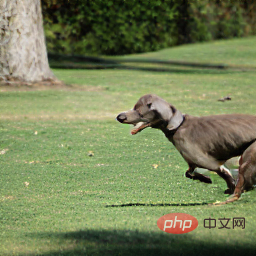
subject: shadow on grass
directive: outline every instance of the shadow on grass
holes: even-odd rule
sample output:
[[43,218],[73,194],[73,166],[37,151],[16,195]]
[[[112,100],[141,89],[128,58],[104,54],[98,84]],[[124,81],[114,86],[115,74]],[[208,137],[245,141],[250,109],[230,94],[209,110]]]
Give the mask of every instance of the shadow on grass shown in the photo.
[[[208,74],[228,72],[229,73],[235,70],[238,71],[247,71],[254,70],[255,72],[255,67],[233,66],[223,64],[201,63],[181,61],[175,61],[171,60],[167,61],[156,59],[147,59],[143,58],[139,59],[125,58],[103,58],[97,57],[65,55],[55,54],[49,53],[48,55],[51,68],[70,69],[112,69],[129,70],[133,70],[153,72],[159,72],[182,73],[201,73]],[[169,66],[177,66],[181,68],[169,68]],[[124,63],[130,63],[129,65],[125,65]]]
[[[238,256],[247,255],[245,256],[255,255],[256,244],[253,241],[249,244],[242,245],[241,242],[237,243],[239,239],[234,240],[237,242],[231,242],[227,243],[225,239],[220,239],[216,240],[217,235],[211,238],[208,236],[200,240],[196,239],[193,235],[193,232],[188,234],[178,235],[168,234],[160,231],[147,233],[143,232],[127,230],[84,230],[75,232],[47,234],[49,233],[37,234],[30,234],[34,238],[47,241],[52,241],[56,242],[56,250],[40,254],[39,252],[35,255],[49,256],[54,256],[61,255],[65,256],[72,255],[104,255],[108,256],[121,255],[127,256],[136,255],[144,256],[145,255],[156,255],[160,256],[175,255],[187,255],[194,256],[205,255],[209,256],[214,255],[234,255]],[[25,254],[28,255],[33,255],[35,254]]]
[[202,202],[200,203],[154,203],[156,204],[152,203],[132,203],[122,204],[118,204],[106,205],[105,207],[124,207],[141,206],[148,206],[152,207],[157,206],[159,207],[164,206],[197,206],[202,205],[206,205],[210,204],[206,202]]

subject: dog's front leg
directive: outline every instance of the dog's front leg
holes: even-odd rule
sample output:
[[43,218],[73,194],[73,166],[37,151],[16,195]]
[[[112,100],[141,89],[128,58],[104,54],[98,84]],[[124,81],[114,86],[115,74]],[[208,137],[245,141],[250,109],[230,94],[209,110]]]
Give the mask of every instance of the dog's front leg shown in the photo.
[[185,176],[188,178],[193,179],[194,175],[193,174],[195,167],[191,166],[188,167],[190,168],[186,171]]
[[194,173],[195,167],[191,165],[189,165],[189,169],[186,171],[185,175],[186,177],[194,180],[198,180],[205,183],[212,183],[212,181],[209,177],[199,173],[195,172]]

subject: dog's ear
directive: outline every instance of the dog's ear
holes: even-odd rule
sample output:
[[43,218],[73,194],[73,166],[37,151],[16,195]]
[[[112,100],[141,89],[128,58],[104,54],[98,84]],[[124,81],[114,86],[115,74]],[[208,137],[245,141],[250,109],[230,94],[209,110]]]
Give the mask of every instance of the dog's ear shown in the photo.
[[184,117],[180,111],[176,109],[172,106],[170,106],[171,111],[172,109],[173,114],[167,126],[167,129],[170,130],[174,130],[178,128],[180,126],[184,119]]
[[180,126],[183,121],[184,117],[183,117],[182,113],[173,106],[168,103],[162,99],[155,95],[149,95],[146,100],[146,104],[151,110],[155,110],[161,117],[161,119],[165,120],[168,123],[167,128],[169,130],[174,130]]
[[146,103],[149,109],[152,110],[154,110],[162,117],[160,118],[166,121],[169,122],[169,121],[173,114],[172,110],[167,102],[156,96],[155,97],[151,97],[147,99]]
[[153,101],[152,97],[153,96],[149,95],[146,100],[146,104],[149,109],[153,109],[152,105]]

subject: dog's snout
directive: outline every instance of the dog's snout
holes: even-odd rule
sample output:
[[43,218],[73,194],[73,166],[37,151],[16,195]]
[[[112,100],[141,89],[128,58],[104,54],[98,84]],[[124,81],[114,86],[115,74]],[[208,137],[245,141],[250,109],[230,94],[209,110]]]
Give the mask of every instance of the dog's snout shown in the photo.
[[122,113],[118,115],[116,119],[121,123],[123,123],[127,118],[125,114],[126,113]]

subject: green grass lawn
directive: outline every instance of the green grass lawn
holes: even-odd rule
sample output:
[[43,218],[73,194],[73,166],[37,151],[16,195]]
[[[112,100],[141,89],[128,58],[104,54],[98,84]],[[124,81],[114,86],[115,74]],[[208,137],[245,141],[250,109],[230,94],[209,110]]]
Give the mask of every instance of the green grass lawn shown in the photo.
[[[229,113],[256,114],[256,70],[238,70],[196,69],[181,67],[170,67],[168,72],[141,70],[142,64],[133,64],[133,69],[81,70],[53,70],[56,76],[70,86],[53,89],[21,87],[17,89],[0,87],[0,157],[1,175],[0,198],[0,255],[187,255],[255,255],[256,246],[255,242],[256,228],[255,212],[256,208],[256,192],[252,191],[244,194],[240,200],[232,204],[220,206],[208,206],[209,203],[226,200],[227,196],[223,193],[226,188],[225,182],[212,173],[213,184],[206,184],[190,180],[183,176],[188,166],[178,152],[159,130],[147,129],[135,136],[130,136],[130,127],[116,122],[115,117],[119,112],[130,109],[141,95],[148,93],[155,93],[167,100],[184,113],[195,115],[203,115]],[[183,46],[150,53],[122,57],[148,58],[250,66],[256,68],[256,37]],[[157,220],[163,215],[178,212],[187,213],[197,218],[199,223],[198,228],[188,234],[176,235],[162,232],[157,226]],[[210,229],[204,228],[204,220],[210,217],[217,220],[217,228]],[[245,217],[245,228],[231,226],[235,217]],[[222,218],[231,219],[227,225],[230,229],[222,228],[221,222]],[[217,99],[231,95],[232,101],[221,102]]]

